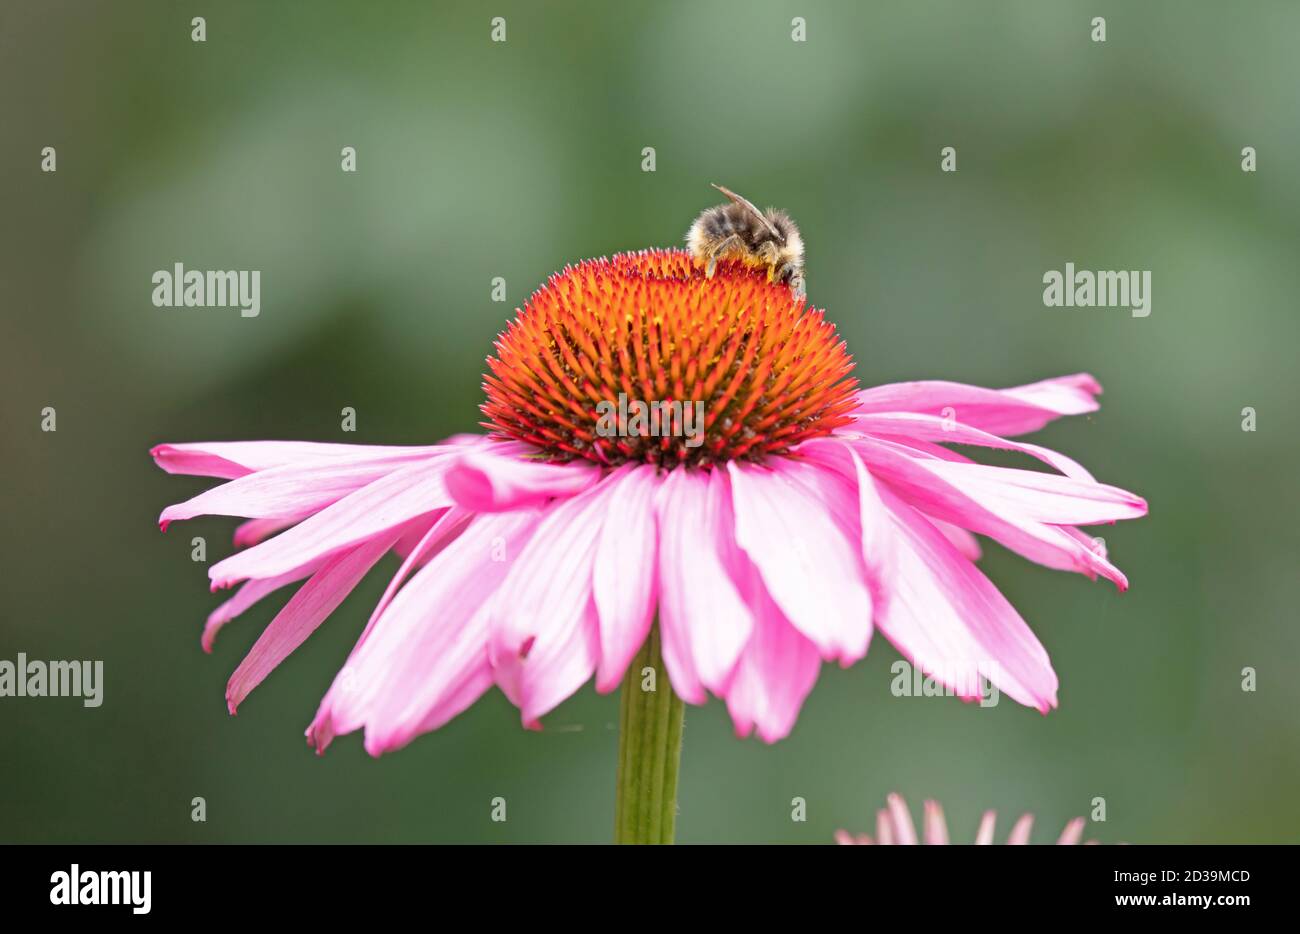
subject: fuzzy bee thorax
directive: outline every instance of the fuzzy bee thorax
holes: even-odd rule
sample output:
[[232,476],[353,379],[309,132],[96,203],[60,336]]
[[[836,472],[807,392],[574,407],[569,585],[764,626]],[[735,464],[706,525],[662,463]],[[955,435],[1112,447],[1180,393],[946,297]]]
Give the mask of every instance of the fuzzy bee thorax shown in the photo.
[[746,199],[720,186],[715,186],[729,198],[729,203],[709,208],[702,212],[688,231],[686,237],[688,247],[698,265],[705,267],[707,276],[711,277],[719,260],[738,260],[749,266],[766,268],[769,280],[775,280],[789,285],[795,298],[802,299],[804,294],[803,263],[804,246],[798,229],[786,213],[772,208],[762,211]]

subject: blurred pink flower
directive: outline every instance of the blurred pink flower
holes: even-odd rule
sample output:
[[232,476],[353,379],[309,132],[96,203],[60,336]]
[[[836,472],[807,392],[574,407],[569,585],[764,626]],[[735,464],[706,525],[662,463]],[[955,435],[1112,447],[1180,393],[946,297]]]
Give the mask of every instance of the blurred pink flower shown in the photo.
[[[876,834],[875,839],[865,834],[854,834],[841,830],[836,832],[836,842],[847,845],[860,844],[864,845],[951,844],[942,806],[930,799],[925,802],[922,834],[919,839],[904,798],[897,794],[889,794],[886,807],[877,811]],[[1034,817],[1027,812],[1016,821],[1006,841],[1008,845],[1028,845]],[[993,844],[996,814],[990,809],[983,814],[973,842],[978,845]],[[1085,824],[1084,819],[1080,817],[1070,820],[1055,843],[1062,845],[1074,845],[1080,842]]]
[[[706,279],[682,251],[655,251],[584,263],[552,278],[499,339],[486,381],[489,436],[458,436],[431,447],[392,447],[276,441],[163,444],[151,452],[163,470],[229,481],[162,512],[160,525],[205,514],[246,517],[234,536],[242,550],[210,568],[213,589],[242,585],[206,622],[204,649],[224,625],[273,591],[302,582],[232,675],[226,691],[230,711],[313,632],[382,557],[393,551],[403,560],[306,733],[319,751],[336,735],[364,728],[366,749],[378,755],[444,724],[495,684],[518,706],[529,728],[592,677],[601,692],[614,690],[657,616],[671,686],[689,704],[724,697],[738,733],[774,742],[789,733],[823,661],[857,662],[877,629],[908,659],[965,698],[977,697],[982,676],[1018,702],[1046,712],[1057,705],[1057,679],[1042,644],[978,567],[977,532],[1038,563],[1128,585],[1100,546],[1077,527],[1145,515],[1142,498],[1096,481],[1077,462],[1041,446],[1008,440],[1063,416],[1096,411],[1099,385],[1086,373],[1000,390],[936,381],[891,384],[857,392],[850,360],[832,325],[755,271],[725,265]],[[703,442],[694,448],[681,438],[600,432],[596,409],[619,393],[644,399],[704,400]],[[1020,452],[1045,463],[1051,471],[984,466],[942,445],[954,443]]]

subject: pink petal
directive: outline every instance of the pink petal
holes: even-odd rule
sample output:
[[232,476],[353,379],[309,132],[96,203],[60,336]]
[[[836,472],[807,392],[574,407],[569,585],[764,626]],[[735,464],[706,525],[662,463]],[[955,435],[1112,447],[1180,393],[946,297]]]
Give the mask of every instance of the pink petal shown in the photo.
[[1002,390],[997,390],[946,381],[918,381],[883,385],[859,393],[860,406],[856,413],[903,412],[923,413],[942,418],[949,409],[952,417],[964,424],[996,435],[1009,436],[1036,431],[1058,417],[1096,411],[1099,407],[1094,397],[1102,391],[1100,386],[1089,374],[1075,374]]
[[971,562],[961,555],[921,514],[885,490],[884,501],[895,519],[898,558],[892,598],[886,612],[876,624],[893,645],[925,671],[966,698],[979,694],[978,676],[983,676],[1015,700],[1045,712],[1056,705],[1057,680],[1045,650],[1008,601]]
[[1013,510],[1032,521],[1060,525],[1093,525],[1141,517],[1147,513],[1147,504],[1142,498],[1119,488],[1038,471],[931,460],[922,460],[926,469],[985,505],[1000,511]]
[[[848,536],[861,535],[861,557],[872,602],[872,615],[882,612],[888,600],[893,571],[893,539],[892,519],[883,504],[875,481],[852,446],[837,439],[818,439],[800,445],[798,454],[837,473],[846,486],[831,487],[819,494]],[[856,489],[857,503],[852,502],[852,492]],[[856,512],[857,524],[850,520]]]
[[719,469],[707,473],[693,468],[679,468],[670,472],[660,487],[656,505],[659,527],[659,612],[665,666],[675,691],[688,703],[699,704],[705,701],[704,687],[723,695],[741,652],[751,635],[753,618],[730,573],[728,561],[734,547],[730,493],[726,473]]
[[519,706],[522,724],[528,729],[540,729],[539,720],[582,687],[592,677],[600,656],[598,621],[594,601],[588,593],[588,601],[579,614],[566,620],[568,625],[544,626],[537,643],[514,655],[490,655],[496,683]]
[[[412,524],[409,531],[395,544],[393,550],[395,554],[404,559],[410,555],[422,542],[432,527],[450,516],[456,516],[462,519],[472,514],[452,506],[446,513],[437,514],[437,519],[427,518],[425,522]],[[420,566],[428,562],[421,560]]]
[[893,827],[895,843],[902,845],[916,845],[918,841],[915,827],[905,802],[901,796],[895,793],[890,793],[886,799],[888,814]]
[[887,809],[879,809],[877,812],[877,818],[876,825],[877,833],[876,840],[879,845],[895,845],[895,840],[892,819]]
[[212,652],[217,634],[229,622],[236,618],[265,597],[286,585],[305,578],[319,569],[319,562],[314,565],[291,573],[271,578],[246,581],[233,596],[224,602],[208,616],[202,633],[201,644],[205,652]]
[[974,842],[975,845],[992,845],[995,830],[996,814],[993,810],[987,810],[982,816]]
[[357,646],[329,689],[308,732],[309,742],[322,751],[333,736],[366,726],[366,749],[375,755],[401,746],[421,732],[436,728],[464,709],[489,687],[492,679],[488,658],[488,604],[510,568],[508,557],[520,551],[538,524],[538,512],[525,510],[506,514],[477,516],[403,586]]
[[573,693],[590,678],[599,659],[599,633],[592,591],[592,577],[597,539],[613,488],[605,484],[548,506],[536,531],[520,553],[508,557],[512,566],[492,601],[490,656],[501,690],[519,707],[525,724],[533,723]]
[[982,555],[982,549],[976,537],[965,529],[939,519],[931,518],[931,522],[944,536],[955,549],[965,557],[972,561],[978,561]]
[[[1002,469],[955,463],[927,457],[910,448],[881,439],[869,438],[852,444],[875,478],[882,480],[907,501],[931,516],[988,536],[1029,559],[1049,567],[1108,577],[1123,589],[1127,584],[1125,577],[1098,550],[1083,543],[1064,528],[1035,520],[1021,512],[1015,485],[1003,483],[1000,490],[989,489],[1000,482],[995,474],[989,484],[975,478],[973,470],[997,470]],[[1138,508],[1118,490],[1119,503],[1107,507],[1119,512],[1136,512]],[[947,472],[954,468],[974,468],[959,477]],[[1056,477],[1061,481],[1072,483],[1068,478]]]
[[923,828],[924,842],[929,845],[948,845],[950,841],[944,813],[940,804],[932,800],[927,800],[924,804],[924,811]]
[[652,572],[657,560],[654,502],[660,483],[655,467],[643,465],[622,470],[604,481],[609,487],[602,524],[597,543],[593,573],[593,592],[599,618],[601,653],[596,680],[597,691],[606,692],[618,687],[628,665],[645,640],[653,620],[657,575]]
[[[856,515],[858,504],[850,486],[829,471],[796,462],[778,463],[773,469],[729,462],[736,516],[736,541],[758,569],[769,593],[786,618],[818,646],[825,658],[852,662],[864,656],[871,634],[872,608],[860,546],[861,526]],[[815,495],[809,487],[815,483],[819,488]]]
[[372,483],[395,473],[425,469],[432,465],[449,463],[445,456],[433,456],[423,453],[417,456],[366,458],[337,457],[271,468],[236,479],[204,492],[185,502],[167,507],[160,516],[160,524],[165,528],[170,522],[202,515],[224,515],[277,520],[288,523],[314,513]]
[[478,700],[493,685],[493,672],[487,657],[487,607],[480,607],[461,625],[446,625],[425,631],[429,637],[418,644],[419,669],[403,669],[400,682],[407,687],[404,696],[391,691],[378,701],[374,712],[366,726],[364,743],[366,751],[373,756],[399,749],[421,734],[440,728]]
[[511,442],[507,442],[481,448],[458,456],[446,476],[447,487],[454,500],[467,509],[478,512],[493,512],[540,505],[553,498],[571,496],[588,488],[600,480],[602,472],[596,466],[582,462],[558,464],[529,459],[525,455],[527,447]]
[[429,514],[452,505],[443,483],[443,475],[451,459],[439,458],[405,466],[386,475],[353,492],[281,534],[250,549],[228,557],[211,568],[208,575],[218,587],[251,577],[269,577],[287,573],[313,560],[394,529],[417,517]]
[[[358,645],[365,640],[406,579],[415,569],[424,565],[464,531],[473,516],[458,507],[452,507],[432,522],[415,520],[406,527],[421,532],[420,536],[404,557],[402,564],[387,586],[383,595],[372,611],[366,626],[358,640]],[[410,538],[411,532],[404,533],[394,551],[398,550],[400,542]]]
[[1057,842],[1058,845],[1075,845],[1079,843],[1081,839],[1085,824],[1084,818],[1075,818],[1068,822]]
[[233,479],[247,474],[288,465],[322,461],[335,458],[384,460],[399,459],[419,459],[463,445],[482,443],[477,436],[463,435],[452,438],[440,445],[422,446],[378,446],[354,444],[333,444],[292,441],[256,441],[161,444],[149,451],[158,466],[168,473]]
[[973,464],[978,462],[949,448],[913,437],[873,435],[857,432],[841,431],[836,437],[854,446],[861,443],[877,439],[884,440],[912,449],[933,458],[961,463]]
[[[1094,397],[1102,393],[1102,387],[1089,373],[1080,373],[1067,376],[1053,378],[1000,390],[1002,395],[1058,415],[1076,415],[1096,411],[1099,406]],[[1035,427],[1009,431],[999,431],[984,424],[984,429],[1000,434],[1014,434],[1039,430]]]
[[255,519],[249,520],[239,525],[234,532],[233,543],[236,548],[248,547],[259,543],[274,534],[298,522],[307,517],[309,513],[282,519]]
[[228,681],[226,696],[232,715],[245,697],[328,617],[393,543],[397,536],[391,535],[370,540],[330,560],[300,588],[267,627]]
[[[440,728],[476,702],[494,684],[494,672],[479,641],[483,634],[480,627],[484,626],[487,614],[485,607],[473,619],[462,635],[461,645],[478,647],[467,658],[457,680],[448,679],[448,687],[435,703],[429,705],[424,717],[413,729],[387,734],[376,731],[366,738],[366,749],[374,756],[399,748],[417,736]],[[458,657],[449,652],[447,658]]]
[[1018,819],[1009,835],[1007,842],[1008,845],[1025,845],[1029,843],[1030,836],[1034,819],[1032,814],[1024,814]]
[[878,413],[856,417],[853,428],[867,434],[896,440],[917,441],[945,444],[965,444],[1020,452],[1033,457],[1053,467],[1066,476],[1093,483],[1094,479],[1085,468],[1069,457],[1039,445],[1010,441],[993,434],[965,425],[960,422],[920,413]]
[[755,616],[752,636],[744,648],[725,696],[737,736],[746,737],[755,727],[762,741],[773,743],[788,736],[794,725],[803,703],[815,683],[821,664],[821,659],[815,645],[787,621],[764,588],[756,569],[752,569],[744,591]]

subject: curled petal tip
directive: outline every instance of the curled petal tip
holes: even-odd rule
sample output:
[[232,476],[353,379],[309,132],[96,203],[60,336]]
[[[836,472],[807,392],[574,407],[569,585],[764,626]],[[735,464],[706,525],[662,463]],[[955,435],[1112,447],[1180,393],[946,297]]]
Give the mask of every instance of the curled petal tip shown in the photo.
[[331,743],[333,736],[332,730],[327,727],[322,728],[314,721],[305,731],[305,736],[307,743],[315,752],[318,757],[322,757]]
[[1074,379],[1078,382],[1079,386],[1096,395],[1102,394],[1103,389],[1100,383],[1092,374],[1086,372],[1082,372],[1075,375]]

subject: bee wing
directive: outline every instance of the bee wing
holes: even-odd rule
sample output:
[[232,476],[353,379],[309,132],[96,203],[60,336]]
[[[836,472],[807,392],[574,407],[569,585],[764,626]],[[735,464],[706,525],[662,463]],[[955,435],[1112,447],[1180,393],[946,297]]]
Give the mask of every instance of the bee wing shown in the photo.
[[783,240],[780,234],[761,211],[750,201],[726,188],[715,183],[711,183],[712,187],[718,190],[734,203],[742,206],[752,213],[767,229],[776,240]]

